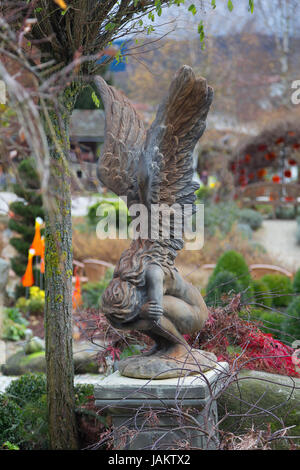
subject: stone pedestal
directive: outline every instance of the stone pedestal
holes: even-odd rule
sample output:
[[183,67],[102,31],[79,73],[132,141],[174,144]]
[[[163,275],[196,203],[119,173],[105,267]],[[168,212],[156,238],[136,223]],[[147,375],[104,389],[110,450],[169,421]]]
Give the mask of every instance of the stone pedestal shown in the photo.
[[217,410],[216,394],[221,388],[228,371],[228,364],[222,361],[213,369],[206,372],[201,375],[159,380],[148,380],[123,377],[117,372],[105,378],[95,386],[95,405],[101,409],[103,414],[111,416],[114,432],[114,448],[130,450],[153,449],[165,450],[170,449],[215,449],[218,445],[218,431],[216,425],[218,421]]

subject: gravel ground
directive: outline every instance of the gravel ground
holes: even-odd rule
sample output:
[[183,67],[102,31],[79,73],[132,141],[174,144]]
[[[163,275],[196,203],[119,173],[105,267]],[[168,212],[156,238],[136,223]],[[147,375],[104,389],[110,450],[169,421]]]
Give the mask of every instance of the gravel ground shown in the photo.
[[297,224],[295,220],[265,220],[262,227],[258,231],[254,233],[254,239],[262,245],[263,245],[268,252],[273,258],[275,264],[290,270],[295,271],[300,268],[300,247],[296,243],[296,236]]

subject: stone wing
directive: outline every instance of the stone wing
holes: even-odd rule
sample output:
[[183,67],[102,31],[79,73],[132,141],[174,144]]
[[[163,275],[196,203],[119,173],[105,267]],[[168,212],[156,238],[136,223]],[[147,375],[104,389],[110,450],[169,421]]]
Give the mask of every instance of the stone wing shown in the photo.
[[137,175],[138,161],[144,144],[145,136],[144,124],[127,98],[122,92],[107,84],[104,79],[99,76],[94,79],[101,96],[105,110],[105,139],[104,146],[100,157],[97,171],[98,177],[104,185],[119,196],[127,196],[128,200],[128,206],[138,201]]
[[213,97],[213,90],[207,84],[205,79],[201,77],[197,78],[191,68],[183,65],[177,72],[171,84],[167,97],[159,107],[156,118],[147,133],[144,152],[141,156],[139,178],[139,186],[141,198],[144,202],[172,205],[176,203],[181,205],[194,203],[195,199],[194,191],[200,186],[192,181],[193,173],[193,160],[192,155],[195,145],[202,135],[206,126],[206,119]]

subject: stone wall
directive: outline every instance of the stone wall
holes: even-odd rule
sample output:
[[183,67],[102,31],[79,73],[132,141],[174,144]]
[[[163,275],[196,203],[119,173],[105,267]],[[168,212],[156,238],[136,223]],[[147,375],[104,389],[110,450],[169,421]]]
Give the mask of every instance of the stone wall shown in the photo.
[[292,445],[300,446],[300,379],[291,377],[251,370],[244,370],[239,373],[237,380],[231,384],[218,400],[218,411],[219,419],[225,418],[220,425],[221,430],[233,433],[240,436],[249,432],[252,428],[273,433],[287,427],[291,428],[286,432],[286,436],[293,436],[292,439],[281,438],[274,441],[272,447],[276,449],[284,448],[288,448]]

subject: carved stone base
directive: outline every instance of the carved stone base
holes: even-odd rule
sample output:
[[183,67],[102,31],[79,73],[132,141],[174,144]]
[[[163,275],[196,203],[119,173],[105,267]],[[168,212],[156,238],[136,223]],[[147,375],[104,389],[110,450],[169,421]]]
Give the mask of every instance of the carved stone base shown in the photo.
[[182,445],[186,443],[188,449],[215,449],[219,447],[218,432],[217,395],[224,386],[224,382],[228,375],[228,363],[215,363],[215,367],[202,375],[158,380],[147,380],[128,378],[120,375],[119,371],[99,381],[95,388],[95,404],[101,411],[102,415],[110,415],[113,426],[113,449],[132,450],[152,449],[161,450],[170,450],[183,449]]
[[118,369],[121,375],[128,377],[146,379],[161,379],[181,377],[183,376],[200,374],[198,372],[204,372],[215,367],[217,363],[217,358],[213,353],[197,349],[193,349],[187,352],[185,347],[183,353],[181,348],[181,354],[173,355],[177,357],[170,357],[169,355],[157,354],[150,356],[132,356],[123,360],[118,363]]

